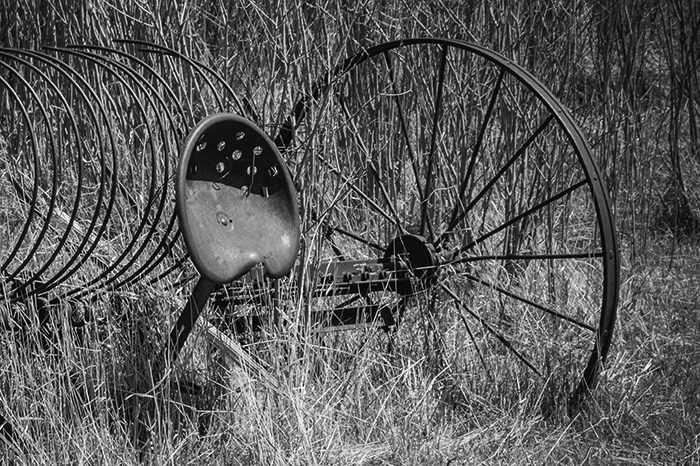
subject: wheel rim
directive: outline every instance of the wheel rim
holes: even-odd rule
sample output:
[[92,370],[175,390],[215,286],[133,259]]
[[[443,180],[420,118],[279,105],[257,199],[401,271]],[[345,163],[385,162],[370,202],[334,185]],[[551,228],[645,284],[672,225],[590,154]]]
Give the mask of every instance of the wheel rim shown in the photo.
[[[415,341],[422,332],[424,354],[445,352],[436,368],[466,374],[487,373],[488,379],[504,370],[519,388],[524,380],[547,381],[559,391],[580,396],[594,383],[609,350],[615,318],[619,283],[617,247],[607,193],[583,135],[561,103],[529,73],[498,54],[469,43],[439,39],[413,39],[380,45],[350,58],[318,83],[312,94],[301,100],[276,139],[292,162],[302,194],[303,266],[307,268],[307,287],[318,287],[323,278],[320,265],[339,260],[368,260],[385,256],[387,247],[402,235],[421,238],[438,254],[437,279],[409,298],[391,290],[368,293],[362,300],[394,300],[393,312],[412,314],[398,332]],[[331,310],[348,297],[327,298],[328,290],[319,294],[308,293],[310,309]],[[420,320],[431,321],[427,332]],[[431,331],[436,344],[427,343]]]

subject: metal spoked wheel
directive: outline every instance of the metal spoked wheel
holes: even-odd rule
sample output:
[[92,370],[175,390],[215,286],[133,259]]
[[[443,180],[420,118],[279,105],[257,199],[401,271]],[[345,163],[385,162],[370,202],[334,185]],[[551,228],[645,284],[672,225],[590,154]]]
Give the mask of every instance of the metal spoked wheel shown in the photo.
[[502,56],[474,44],[433,38],[390,42],[355,55],[319,82],[313,93],[300,101],[276,140],[284,149],[301,192],[303,273],[297,277],[314,323],[337,326],[376,324],[393,344],[376,347],[426,364],[438,373],[456,375],[463,381],[495,393],[493,382],[541,397],[543,387],[555,387],[555,393],[580,395],[593,385],[610,347],[616,312],[619,277],[618,254],[608,196],[583,135],[561,103],[527,71]]

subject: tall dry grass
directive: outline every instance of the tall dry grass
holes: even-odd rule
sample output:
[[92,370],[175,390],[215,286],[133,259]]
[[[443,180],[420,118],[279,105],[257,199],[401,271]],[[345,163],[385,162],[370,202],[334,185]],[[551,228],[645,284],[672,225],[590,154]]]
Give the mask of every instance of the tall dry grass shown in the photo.
[[[0,43],[5,46],[34,48],[83,42],[107,45],[117,37],[153,40],[214,65],[237,92],[248,100],[261,125],[273,133],[299,96],[350,52],[387,40],[416,35],[435,35],[475,41],[511,57],[546,82],[572,110],[588,134],[611,191],[623,244],[625,276],[615,349],[600,387],[578,417],[547,417],[530,405],[480,395],[492,388],[442,390],[444,398],[434,397],[436,379],[412,364],[397,369],[368,355],[360,340],[325,346],[311,338],[285,340],[272,332],[259,352],[276,377],[274,382],[252,378],[222,359],[201,334],[194,335],[169,387],[154,391],[148,368],[149,356],[159,348],[171,315],[181,307],[183,289],[168,290],[166,286],[139,287],[85,304],[107,319],[87,329],[82,346],[77,336],[64,339],[58,357],[42,352],[38,335],[1,333],[0,411],[18,427],[26,444],[21,452],[0,445],[3,462],[21,464],[265,464],[472,464],[476,463],[623,464],[699,464],[700,448],[698,381],[692,368],[698,364],[697,274],[697,171],[698,7],[690,0],[676,0],[663,5],[653,2],[576,1],[494,2],[319,1],[315,2],[250,1],[209,3],[81,2],[77,7],[59,2],[25,1],[0,7]],[[177,386],[194,381],[202,388],[197,394]],[[61,322],[66,336],[73,332],[68,322]],[[141,436],[147,427],[156,435]]]

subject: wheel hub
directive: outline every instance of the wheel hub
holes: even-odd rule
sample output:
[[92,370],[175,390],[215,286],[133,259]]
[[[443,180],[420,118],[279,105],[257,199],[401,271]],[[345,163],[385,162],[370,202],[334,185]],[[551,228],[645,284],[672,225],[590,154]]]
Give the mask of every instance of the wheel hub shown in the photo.
[[392,259],[394,263],[401,267],[406,267],[413,277],[420,279],[421,287],[426,288],[435,275],[439,262],[434,247],[422,237],[417,235],[406,234],[398,237],[389,243],[385,252],[385,258]]

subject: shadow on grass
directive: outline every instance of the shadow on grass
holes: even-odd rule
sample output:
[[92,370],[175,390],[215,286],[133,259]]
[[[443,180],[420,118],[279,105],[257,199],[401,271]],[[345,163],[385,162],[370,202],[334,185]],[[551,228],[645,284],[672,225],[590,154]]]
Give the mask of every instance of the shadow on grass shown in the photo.
[[622,296],[615,341],[608,368],[595,395],[589,402],[588,412],[580,419],[579,427],[589,440],[610,450],[611,457],[636,459],[647,463],[674,464],[698,464],[700,460],[700,357],[700,245],[693,243],[676,244],[662,243],[647,258],[646,264],[633,273],[628,272]]

